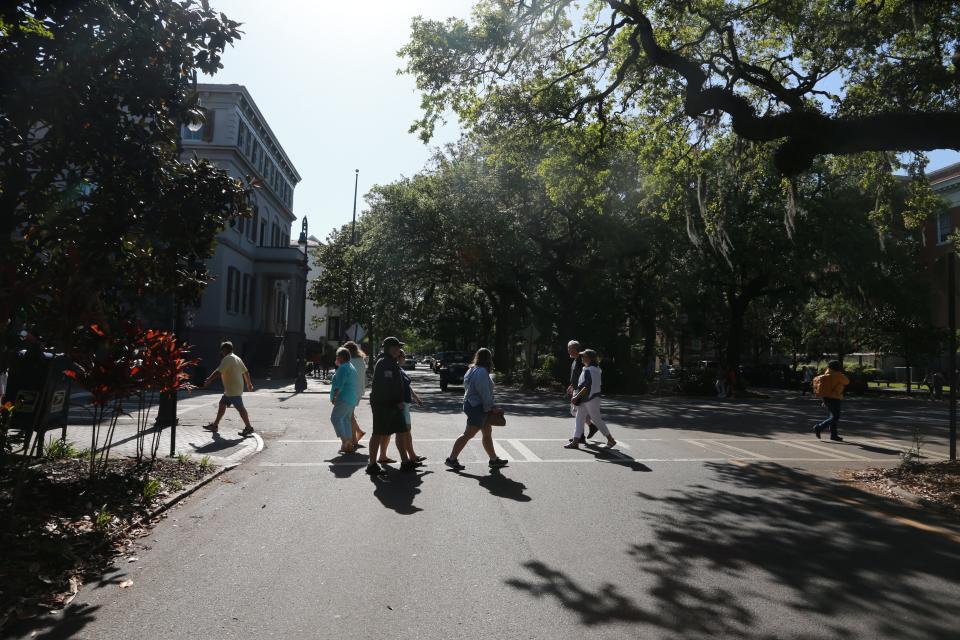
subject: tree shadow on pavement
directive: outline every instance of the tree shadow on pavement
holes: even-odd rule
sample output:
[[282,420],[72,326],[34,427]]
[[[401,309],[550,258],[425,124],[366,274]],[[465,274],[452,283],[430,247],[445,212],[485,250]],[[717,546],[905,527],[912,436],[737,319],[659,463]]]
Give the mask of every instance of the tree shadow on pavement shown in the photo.
[[101,607],[82,604],[69,604],[64,610],[56,614],[42,617],[38,617],[12,624],[1,629],[5,638],[25,637],[49,640],[67,640],[74,637],[85,627],[96,619],[95,612]]
[[775,465],[737,466],[712,462],[715,483],[688,486],[659,497],[638,493],[652,508],[647,514],[654,529],[651,542],[634,544],[627,550],[640,574],[639,586],[633,594],[613,584],[585,585],[537,560],[523,565],[533,576],[508,580],[508,584],[537,598],[550,597],[578,614],[583,625],[631,622],[687,639],[736,638],[755,640],[778,637],[885,638],[912,640],[956,637],[955,603],[960,595],[957,577],[960,566],[960,546],[947,535],[907,525],[907,520],[932,523],[936,517],[821,477]]
[[509,478],[503,474],[501,469],[491,469],[488,474],[483,475],[466,473],[461,470],[456,470],[452,469],[449,471],[456,474],[456,475],[477,480],[479,485],[488,491],[494,496],[514,500],[520,502],[529,502],[533,499],[528,495],[524,493],[527,485]]
[[415,497],[422,491],[418,488],[422,485],[424,476],[433,473],[432,471],[423,471],[415,473],[399,472],[392,472],[382,476],[370,478],[375,486],[374,494],[384,507],[392,510],[401,515],[411,515],[423,510],[413,504]]

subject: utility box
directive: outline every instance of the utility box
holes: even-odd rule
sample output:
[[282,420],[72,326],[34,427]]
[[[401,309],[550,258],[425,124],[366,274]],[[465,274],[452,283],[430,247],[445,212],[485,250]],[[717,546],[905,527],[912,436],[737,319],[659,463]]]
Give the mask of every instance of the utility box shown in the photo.
[[19,351],[11,365],[6,395],[7,400],[14,403],[15,407],[10,426],[21,431],[44,430],[50,427],[61,427],[67,424],[70,402],[70,379],[62,372],[72,366],[70,360],[63,355],[46,352],[39,348],[30,348]]

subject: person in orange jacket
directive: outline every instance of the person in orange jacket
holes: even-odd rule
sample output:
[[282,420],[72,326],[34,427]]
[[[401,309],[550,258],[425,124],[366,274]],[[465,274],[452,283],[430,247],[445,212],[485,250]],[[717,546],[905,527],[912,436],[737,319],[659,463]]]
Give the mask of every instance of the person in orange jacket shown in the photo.
[[814,433],[819,440],[823,429],[829,426],[830,430],[830,441],[843,441],[838,432],[838,426],[841,414],[841,408],[845,387],[851,382],[842,371],[842,363],[835,360],[829,362],[827,371],[823,374],[814,378],[813,387],[815,395],[821,398],[825,407],[829,412],[829,417],[814,426]]

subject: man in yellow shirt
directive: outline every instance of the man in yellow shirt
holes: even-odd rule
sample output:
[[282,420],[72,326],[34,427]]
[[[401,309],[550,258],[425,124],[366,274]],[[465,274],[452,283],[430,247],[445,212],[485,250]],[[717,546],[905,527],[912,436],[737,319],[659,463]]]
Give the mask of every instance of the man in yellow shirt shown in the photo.
[[245,429],[237,433],[244,437],[250,437],[255,432],[249,421],[248,413],[243,404],[242,395],[245,384],[248,391],[252,392],[254,388],[247,369],[241,359],[233,353],[233,346],[231,342],[227,341],[221,344],[221,350],[222,359],[220,365],[205,381],[204,387],[209,386],[218,375],[223,383],[224,393],[220,400],[216,420],[202,428],[213,433],[218,433],[219,424],[228,406],[235,406],[245,425]]
[[842,363],[835,360],[829,362],[827,371],[823,374],[814,378],[813,385],[815,394],[822,399],[824,405],[830,413],[829,417],[814,426],[814,432],[817,438],[820,439],[822,430],[829,426],[831,435],[829,440],[838,441],[844,440],[838,435],[838,426],[840,418],[842,401],[845,387],[851,382],[842,372]]

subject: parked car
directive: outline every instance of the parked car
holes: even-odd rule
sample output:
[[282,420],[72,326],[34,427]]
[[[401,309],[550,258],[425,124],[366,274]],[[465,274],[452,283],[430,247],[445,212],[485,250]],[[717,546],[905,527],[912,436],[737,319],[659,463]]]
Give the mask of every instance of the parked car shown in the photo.
[[427,366],[432,370],[433,366],[434,359],[431,355],[426,355],[421,358],[420,363]]
[[443,360],[439,362],[438,370],[440,377],[440,387],[442,391],[446,391],[450,385],[462,385],[464,376],[469,366],[471,354],[467,352],[453,351],[443,353]]
[[405,370],[416,370],[416,364],[417,360],[416,356],[412,355],[407,355],[405,358],[404,365],[401,367]]

